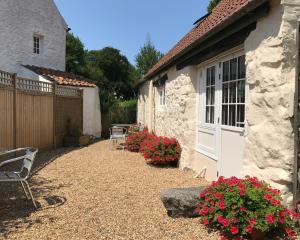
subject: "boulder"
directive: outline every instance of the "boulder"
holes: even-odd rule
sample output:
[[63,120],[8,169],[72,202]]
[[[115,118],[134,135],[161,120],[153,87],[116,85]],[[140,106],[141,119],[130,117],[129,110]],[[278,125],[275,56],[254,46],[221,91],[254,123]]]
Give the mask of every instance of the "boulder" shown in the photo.
[[184,188],[168,189],[161,192],[161,200],[167,210],[168,217],[169,216],[175,218],[183,217],[185,218],[189,218],[198,217],[199,215],[195,212],[196,208],[199,203],[199,196],[201,191],[205,189],[205,187],[193,187],[191,188]]

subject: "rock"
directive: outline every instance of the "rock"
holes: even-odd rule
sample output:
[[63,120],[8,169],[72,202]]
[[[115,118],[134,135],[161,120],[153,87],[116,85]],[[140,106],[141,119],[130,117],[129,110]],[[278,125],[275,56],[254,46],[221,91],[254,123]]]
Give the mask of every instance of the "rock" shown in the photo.
[[161,199],[167,211],[168,216],[175,218],[183,217],[188,218],[196,217],[199,216],[195,211],[196,208],[199,203],[199,195],[202,190],[206,187],[194,187],[192,188],[185,188],[171,189],[165,190],[161,192]]

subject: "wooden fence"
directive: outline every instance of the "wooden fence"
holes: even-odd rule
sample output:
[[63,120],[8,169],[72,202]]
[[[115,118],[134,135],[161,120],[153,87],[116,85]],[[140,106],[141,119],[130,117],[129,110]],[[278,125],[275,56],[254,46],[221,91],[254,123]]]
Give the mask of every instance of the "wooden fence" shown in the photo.
[[36,147],[42,150],[48,150],[62,145],[62,140],[65,134],[66,128],[66,119],[70,118],[78,128],[82,129],[82,106],[82,90],[75,88],[59,86],[55,84],[42,82],[34,80],[17,77],[16,75],[0,71],[0,148],[10,149],[22,147]]

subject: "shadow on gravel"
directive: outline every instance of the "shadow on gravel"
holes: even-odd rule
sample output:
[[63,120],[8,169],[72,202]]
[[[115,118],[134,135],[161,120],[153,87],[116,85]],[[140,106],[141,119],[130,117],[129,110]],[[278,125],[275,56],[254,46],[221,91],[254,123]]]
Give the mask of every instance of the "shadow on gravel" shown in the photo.
[[[8,237],[9,234],[15,231],[19,228],[28,228],[32,225],[55,221],[51,216],[40,214],[34,219],[29,218],[32,213],[38,211],[42,213],[45,209],[60,207],[66,203],[67,199],[61,196],[54,195],[53,191],[65,187],[69,187],[68,185],[55,183],[41,176],[34,177],[38,172],[61,156],[77,149],[78,148],[62,148],[56,150],[40,153],[37,157],[34,163],[33,168],[29,182],[34,196],[37,202],[38,206],[37,210],[33,206],[31,200],[27,200],[23,191],[19,183],[0,183],[0,237]],[[9,166],[9,169],[17,169],[18,165],[13,166]]]

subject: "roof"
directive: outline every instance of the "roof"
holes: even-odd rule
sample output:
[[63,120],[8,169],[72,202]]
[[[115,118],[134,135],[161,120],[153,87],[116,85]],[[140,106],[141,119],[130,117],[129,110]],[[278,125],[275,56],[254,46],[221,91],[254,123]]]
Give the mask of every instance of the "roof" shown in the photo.
[[46,68],[35,66],[31,66],[27,65],[23,67],[25,67],[30,70],[39,75],[43,76],[47,80],[55,82],[60,85],[65,85],[79,87],[95,87],[97,86],[88,79],[78,75],[57,70]]
[[197,43],[203,39],[212,32],[229,20],[235,15],[251,4],[256,2],[258,4],[266,1],[260,0],[221,0],[219,4],[214,8],[211,14],[209,14],[205,17],[200,19],[196,22],[196,26],[187,34],[150,70],[145,76],[146,80],[156,75],[160,71],[166,67],[171,64],[183,54],[193,48]]

